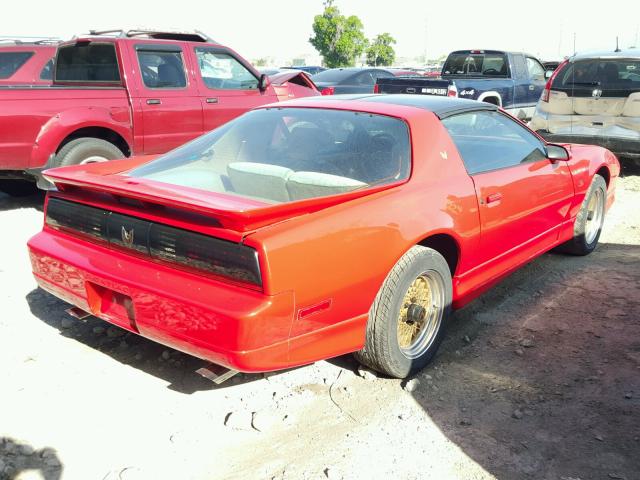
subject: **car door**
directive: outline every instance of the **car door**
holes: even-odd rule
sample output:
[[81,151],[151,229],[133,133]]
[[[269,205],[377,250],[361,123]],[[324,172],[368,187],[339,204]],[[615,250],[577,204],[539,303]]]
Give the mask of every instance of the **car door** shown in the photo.
[[529,102],[529,76],[526,63],[525,56],[519,53],[509,55],[511,56],[511,69],[514,86],[514,92],[513,105],[509,108],[518,109],[515,113],[516,113],[521,109],[527,107]]
[[474,183],[478,203],[481,226],[480,249],[478,253],[479,264],[492,265],[501,271],[553,246],[558,238],[560,227],[566,220],[573,197],[573,183],[567,163],[563,161],[552,161],[547,158],[545,144],[523,125],[500,111],[474,111],[453,116],[442,120],[459,151],[466,168]]
[[529,96],[528,97],[528,107],[531,109],[526,118],[531,118],[534,109],[546,84],[545,74],[545,70],[542,64],[534,57],[527,56],[526,59],[527,69],[530,83],[528,87]]
[[210,131],[257,106],[278,101],[277,96],[274,88],[270,84],[265,91],[260,91],[258,87],[260,75],[230,50],[222,48],[206,46],[198,46],[193,49],[194,60],[197,65],[196,74],[204,116],[204,131]]
[[143,150],[145,154],[164,153],[202,134],[203,130],[202,107],[192,78],[187,72],[182,44],[141,43],[134,46],[134,53],[139,67],[137,99],[132,94],[132,101],[137,102],[142,113]]

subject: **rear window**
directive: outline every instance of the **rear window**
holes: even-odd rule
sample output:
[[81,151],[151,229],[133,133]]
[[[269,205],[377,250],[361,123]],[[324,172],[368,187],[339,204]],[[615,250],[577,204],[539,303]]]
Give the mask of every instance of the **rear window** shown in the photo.
[[443,68],[443,75],[466,75],[475,76],[504,77],[508,76],[508,62],[505,54],[488,54],[455,53],[449,55]]
[[32,52],[0,52],[0,79],[6,79],[10,77],[35,54]]
[[408,129],[403,121],[391,117],[349,111],[297,108],[273,108],[253,111],[131,172],[130,176],[146,178],[166,183],[256,199],[273,204],[325,196],[392,183],[407,178],[410,170],[410,145]]
[[343,80],[357,72],[346,70],[335,69],[331,69],[320,72],[312,76],[313,82],[338,82]]
[[640,59],[591,59],[569,63],[556,77],[551,88],[558,89],[586,88],[598,86],[603,89],[624,90],[640,90]]
[[59,48],[56,63],[55,80],[65,82],[87,82],[120,83],[120,75],[114,43],[97,43],[83,42],[72,45],[64,46]]

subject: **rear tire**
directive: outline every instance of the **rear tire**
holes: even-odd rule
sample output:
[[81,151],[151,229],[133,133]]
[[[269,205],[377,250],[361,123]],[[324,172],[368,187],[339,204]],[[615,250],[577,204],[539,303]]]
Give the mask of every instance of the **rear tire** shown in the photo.
[[435,250],[420,246],[414,246],[400,258],[389,274],[378,293],[370,310],[366,333],[365,345],[363,349],[354,353],[355,358],[361,363],[377,371],[396,378],[405,378],[425,367],[433,358],[444,336],[445,326],[451,310],[452,290],[451,274],[446,260]]
[[13,197],[23,197],[35,194],[38,191],[35,183],[27,180],[13,180],[9,179],[5,180],[0,180],[0,191],[9,195]]
[[78,138],[64,145],[57,154],[53,162],[55,166],[67,166],[85,163],[99,162],[117,159],[126,157],[122,151],[112,143],[101,139],[91,138]]
[[607,193],[607,188],[606,183],[603,177],[596,173],[584,199],[574,225],[574,237],[557,248],[562,252],[582,256],[589,254],[596,248],[604,221]]

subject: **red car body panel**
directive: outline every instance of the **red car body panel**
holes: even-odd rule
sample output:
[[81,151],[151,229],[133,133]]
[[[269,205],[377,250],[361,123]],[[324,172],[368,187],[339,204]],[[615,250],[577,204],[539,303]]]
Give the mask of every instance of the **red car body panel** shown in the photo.
[[38,85],[50,85],[53,80],[41,78],[44,67],[55,57],[56,45],[21,44],[19,45],[0,46],[0,52],[32,52],[33,54],[28,60],[9,77],[0,79],[0,86],[5,85],[19,85],[23,84]]
[[[211,47],[232,56],[259,79],[260,73],[233,50],[217,44],[141,38],[87,37],[63,43],[60,47],[79,42],[109,43],[115,45],[122,85],[56,81],[52,87],[40,88],[16,86],[0,89],[0,171],[22,171],[43,168],[69,139],[85,136],[111,140],[116,136],[125,147],[119,145],[125,156],[164,153],[204,133],[257,106],[295,97],[320,95],[313,84],[284,82],[279,85],[268,85],[262,92],[257,89],[236,90],[226,89],[211,89],[205,85],[200,74],[195,51],[199,47]],[[181,47],[187,82],[186,88],[152,89],[144,85],[135,47],[139,44]]]
[[[433,113],[418,108],[381,103],[329,99],[321,102],[300,100],[287,103],[287,107],[346,109],[402,118],[410,128],[413,166],[409,180],[384,187],[317,199],[272,205],[176,186],[164,186],[119,174],[148,159],[140,159],[52,170],[45,173],[61,190],[50,195],[243,243],[258,250],[263,283],[261,292],[100,245],[47,226],[28,242],[36,281],[45,289],[99,317],[167,345],[240,371],[265,371],[291,367],[358,350],[363,346],[369,309],[386,276],[398,260],[411,246],[445,237],[455,243],[458,257],[453,274],[453,307],[460,308],[521,265],[571,237],[575,216],[593,175],[598,171],[608,179],[608,204],[612,203],[619,166],[617,158],[599,146],[570,146],[571,158],[566,161],[542,161],[470,177],[447,130]],[[215,226],[180,214],[184,209],[217,219]],[[116,200],[122,196],[146,201],[143,208]],[[166,205],[173,200],[176,211],[154,210],[154,203]],[[119,307],[125,297],[132,300],[134,315]],[[504,238],[511,243],[501,248]]]

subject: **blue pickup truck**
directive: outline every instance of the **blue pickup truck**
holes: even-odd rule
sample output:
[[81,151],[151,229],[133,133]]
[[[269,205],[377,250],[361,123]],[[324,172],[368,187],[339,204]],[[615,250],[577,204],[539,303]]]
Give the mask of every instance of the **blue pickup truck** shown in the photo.
[[526,53],[491,50],[461,50],[450,53],[443,66],[440,79],[412,77],[378,78],[375,91],[379,93],[394,93],[439,95],[471,99],[496,104],[518,118],[525,120],[530,119],[546,83],[544,67],[538,59]]

